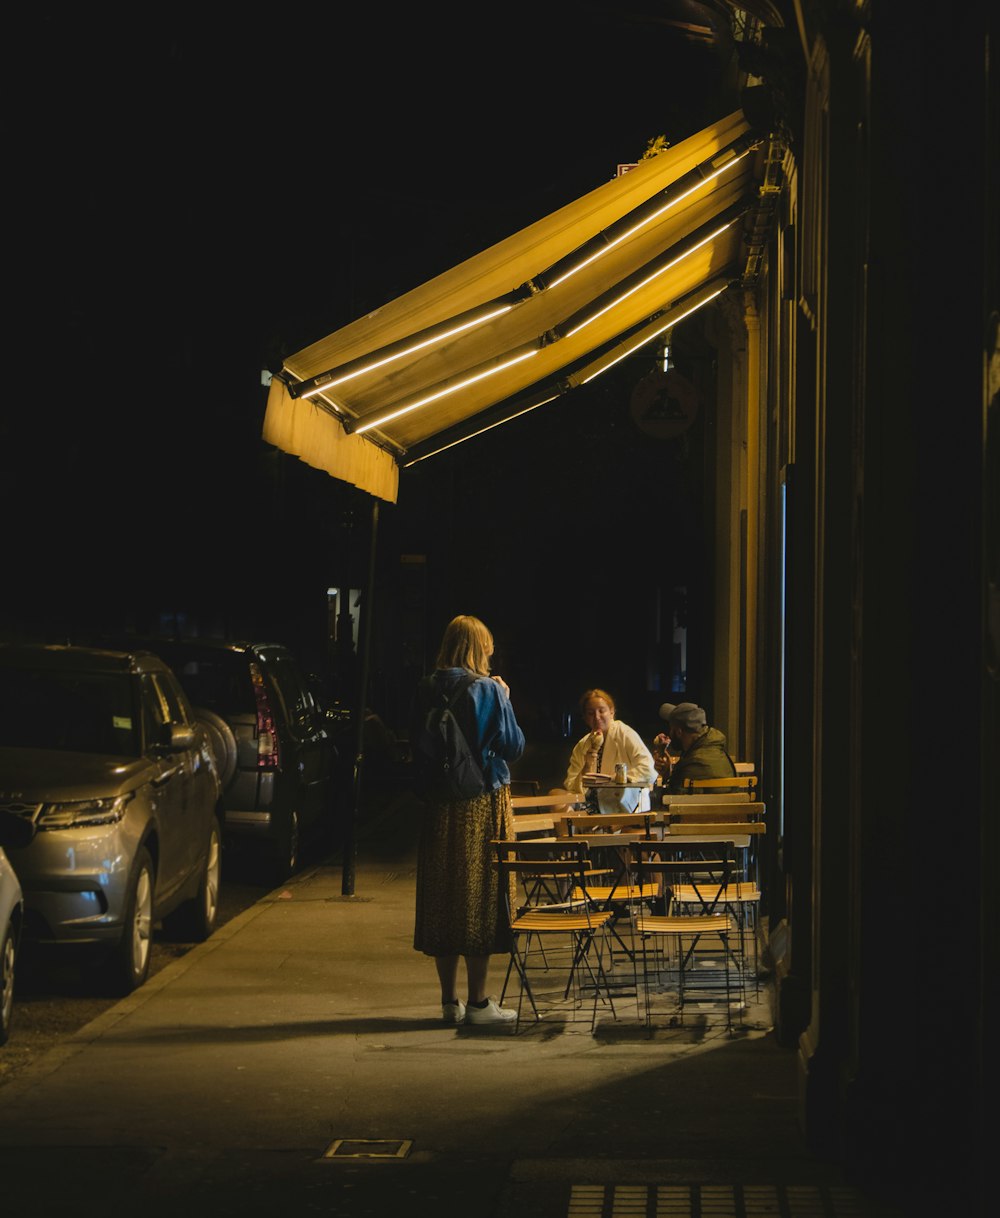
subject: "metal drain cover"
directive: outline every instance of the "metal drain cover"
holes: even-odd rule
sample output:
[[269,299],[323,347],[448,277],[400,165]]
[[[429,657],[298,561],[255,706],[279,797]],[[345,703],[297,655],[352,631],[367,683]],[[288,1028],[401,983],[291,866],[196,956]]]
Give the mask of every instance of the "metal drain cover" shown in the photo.
[[407,1157],[412,1146],[412,1140],[404,1139],[337,1139],[324,1151],[322,1159],[402,1159]]

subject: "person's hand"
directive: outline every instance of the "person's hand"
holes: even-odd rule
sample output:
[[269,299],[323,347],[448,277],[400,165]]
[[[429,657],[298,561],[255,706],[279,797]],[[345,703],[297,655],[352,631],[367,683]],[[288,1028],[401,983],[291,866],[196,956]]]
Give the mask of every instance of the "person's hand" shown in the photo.
[[499,675],[493,674],[492,678],[501,688],[508,697],[509,699],[510,693],[509,687],[507,684]]

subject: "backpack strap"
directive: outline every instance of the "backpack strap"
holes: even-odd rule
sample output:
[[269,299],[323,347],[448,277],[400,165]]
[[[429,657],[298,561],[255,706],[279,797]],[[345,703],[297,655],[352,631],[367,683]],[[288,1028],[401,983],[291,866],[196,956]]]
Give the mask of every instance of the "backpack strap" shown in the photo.
[[444,709],[451,711],[456,724],[465,740],[471,754],[476,757],[479,751],[472,747],[467,733],[463,727],[460,719],[454,710],[455,704],[466,690],[479,678],[475,675],[466,673],[459,681],[455,690],[450,696],[440,694]]

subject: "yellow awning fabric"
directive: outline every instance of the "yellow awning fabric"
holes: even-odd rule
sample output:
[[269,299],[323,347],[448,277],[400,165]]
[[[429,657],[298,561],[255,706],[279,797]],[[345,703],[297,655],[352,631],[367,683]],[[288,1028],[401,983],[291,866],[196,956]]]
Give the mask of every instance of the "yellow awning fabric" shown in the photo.
[[282,374],[272,382],[263,428],[265,441],[380,498],[395,502],[399,467],[411,450],[501,404],[548,384],[572,387],[629,335],[656,334],[655,318],[682,315],[684,302],[707,299],[706,287],[735,278],[743,232],[742,218],[751,201],[753,140],[743,113],[736,113],[608,183],[285,360]]

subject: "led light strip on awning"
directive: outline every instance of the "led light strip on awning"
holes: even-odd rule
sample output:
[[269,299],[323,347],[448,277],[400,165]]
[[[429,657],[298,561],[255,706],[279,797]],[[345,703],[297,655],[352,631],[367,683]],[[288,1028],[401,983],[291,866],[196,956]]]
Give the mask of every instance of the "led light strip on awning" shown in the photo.
[[433,387],[430,392],[415,400],[400,404],[394,404],[367,414],[353,421],[345,419],[345,428],[349,433],[360,434],[412,411],[426,406],[505,370],[537,354],[540,349],[540,343],[536,342],[525,346]]
[[533,356],[544,346],[575,335],[598,319],[621,305],[631,297],[707,245],[740,220],[749,204],[741,202],[731,208],[721,217],[697,230],[677,245],[631,276],[602,298],[557,325],[536,341],[432,387],[419,397],[408,401],[394,403],[359,416],[355,420],[344,418],[345,429],[350,433],[362,434],[401,416],[439,401]]
[[640,330],[568,377],[568,387],[575,387],[589,382],[684,320],[719,296],[733,281],[731,277],[718,277],[676,303],[669,309],[652,320]]
[[[679,178],[675,182],[530,280],[504,296],[496,298],[452,318],[301,381],[286,377],[289,396],[296,398],[323,394],[360,377],[376,372],[485,324],[539,294],[565,282],[649,226],[736,165],[757,146],[757,141],[748,132]],[[328,398],[335,407],[341,407],[335,400]]]
[[473,428],[458,435],[454,428],[437,439],[416,445],[399,461],[402,467],[407,468],[450,449],[549,403],[576,387],[588,383],[683,321],[721,295],[734,281],[730,275],[719,276],[674,304],[631,335],[569,375],[536,389],[527,397],[520,395],[512,401],[507,409],[484,411],[474,420],[469,420]]
[[583,245],[532,279],[531,283],[539,290],[552,288],[564,282],[660,218],[689,197],[702,187],[738,164],[758,144],[748,134],[734,142],[678,179],[659,194],[631,212]]

